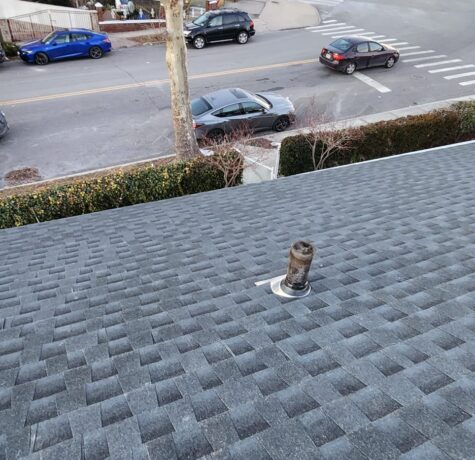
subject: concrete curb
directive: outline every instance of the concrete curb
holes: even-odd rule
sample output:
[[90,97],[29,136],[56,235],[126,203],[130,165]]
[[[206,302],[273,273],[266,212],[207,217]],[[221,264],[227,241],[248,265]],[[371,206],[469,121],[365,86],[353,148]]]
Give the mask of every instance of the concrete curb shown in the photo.
[[[353,127],[357,127],[381,121],[392,120],[412,115],[417,115],[448,107],[456,102],[463,101],[475,101],[475,95],[468,96],[450,99],[414,106],[348,119],[343,120],[328,124],[326,128],[337,130]],[[279,154],[280,144],[284,138],[300,134],[304,134],[308,131],[304,128],[300,128],[279,133],[270,134],[262,136],[271,141],[275,146],[274,150],[267,156],[260,169],[255,167],[250,171],[244,174],[244,183],[252,183],[264,180],[271,180],[277,177],[279,166]],[[252,158],[252,154],[248,153],[248,157]]]
[[[449,107],[456,102],[465,101],[475,101],[475,95],[471,95],[418,105],[411,106],[399,109],[367,115],[359,117],[341,120],[333,123],[329,123],[328,126],[331,129],[341,129],[351,127],[357,127],[381,121],[393,120],[399,118],[427,113],[432,111]],[[299,134],[306,132],[305,128],[301,128],[277,133],[264,136],[274,142],[280,142],[286,137]]]
[[[276,179],[279,166],[279,151],[282,140],[287,137],[307,132],[304,128],[277,133],[260,136],[270,140],[275,146],[273,150],[269,150],[263,159],[259,154],[256,155],[257,159],[252,157],[252,153],[247,152],[246,157],[247,162],[253,164],[252,168],[247,168],[244,173],[244,184]],[[467,96],[455,98],[393,110],[365,116],[342,120],[328,125],[330,129],[341,129],[351,127],[357,127],[380,121],[390,120],[408,116],[422,114],[435,110],[445,108],[456,102],[463,101],[475,101],[475,94]],[[175,156],[171,155],[157,156],[148,159],[125,163],[69,175],[47,179],[41,181],[18,185],[0,188],[0,191],[7,190],[11,190],[34,184],[42,184],[68,178],[73,178],[82,176],[93,173],[102,172],[123,167],[141,164]]]

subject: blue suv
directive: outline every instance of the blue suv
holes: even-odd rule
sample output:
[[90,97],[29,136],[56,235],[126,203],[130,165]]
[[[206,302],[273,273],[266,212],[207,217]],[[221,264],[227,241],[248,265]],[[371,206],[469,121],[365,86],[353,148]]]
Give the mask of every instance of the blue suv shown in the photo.
[[88,56],[94,59],[98,59],[111,50],[111,43],[107,34],[97,33],[87,29],[78,29],[80,28],[63,31],[54,31],[41,40],[34,41],[26,44],[20,47],[19,54],[22,60],[29,63],[35,63],[38,65],[46,65],[48,62],[73,57],[84,57]]

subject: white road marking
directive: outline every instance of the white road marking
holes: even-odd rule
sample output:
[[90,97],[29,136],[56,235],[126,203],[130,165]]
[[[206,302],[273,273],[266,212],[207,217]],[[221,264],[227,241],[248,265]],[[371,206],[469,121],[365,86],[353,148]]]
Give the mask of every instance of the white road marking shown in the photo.
[[334,23],[338,21],[334,19],[330,20],[328,20],[322,21],[323,24]]
[[397,46],[410,44],[407,42],[397,42],[395,43],[391,43],[391,46]]
[[409,47],[405,47],[399,48],[399,51],[402,51],[414,49],[419,49],[422,47],[420,46],[407,46]]
[[438,73],[451,71],[458,70],[475,67],[475,65],[473,64],[469,64],[467,65],[463,65],[450,67],[446,68],[431,70],[428,71],[428,73]]
[[474,85],[475,84],[475,80],[470,81],[460,82],[459,85],[466,86],[470,85]]
[[366,36],[373,38],[372,37],[377,34],[374,32],[365,32],[359,35],[367,37]]
[[391,38],[382,40],[383,41],[386,43],[387,42],[393,42],[399,40],[395,38]]
[[[376,35],[369,37],[369,38],[373,40],[379,39],[382,39],[386,36],[384,35]],[[365,36],[365,33],[361,34],[359,35]]]
[[411,56],[415,55],[428,54],[436,52],[433,50],[426,50],[424,51],[416,51],[407,53],[403,53],[404,56]]
[[404,59],[401,61],[407,63],[413,62],[417,62],[429,60],[434,59],[445,58],[448,56],[446,55],[434,55],[432,56],[422,57],[418,58]]
[[475,75],[475,72],[464,72],[466,73],[451,75],[443,77],[448,80],[449,80],[471,76]]
[[314,26],[306,27],[306,30],[319,30],[330,29],[337,26],[343,26],[347,24],[343,22],[334,24],[329,25],[319,26]]
[[460,59],[451,59],[453,60],[449,60],[437,62],[423,64],[419,64],[414,66],[416,68],[420,68],[431,67],[441,65],[449,64],[463,61]]
[[392,91],[388,88],[371,78],[366,75],[362,74],[358,72],[351,74],[356,78],[372,87],[378,91],[382,93],[387,93]]
[[330,35],[334,33],[338,33],[345,30],[353,29],[356,27],[354,26],[341,26],[330,30],[318,31],[322,33],[322,35]]
[[[350,35],[356,34],[358,32],[366,30],[364,29],[358,29],[354,30],[346,31],[346,33],[332,36],[331,38],[339,38],[344,37]],[[325,35],[327,34],[322,34]]]

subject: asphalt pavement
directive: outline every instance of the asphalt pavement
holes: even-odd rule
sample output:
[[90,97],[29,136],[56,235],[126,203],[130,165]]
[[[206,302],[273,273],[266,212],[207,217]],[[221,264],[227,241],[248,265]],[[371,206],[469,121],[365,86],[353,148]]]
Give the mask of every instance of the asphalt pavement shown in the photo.
[[[191,93],[193,97],[219,88],[236,86],[255,91],[275,91],[290,97],[300,114],[313,100],[326,119],[335,120],[371,114],[475,93],[475,54],[472,28],[475,7],[470,0],[460,0],[455,7],[439,0],[361,1],[346,0],[328,8],[322,16],[323,23],[313,28],[257,34],[247,45],[227,44],[212,45],[202,50],[189,49],[188,54]],[[37,167],[44,179],[168,154],[173,151],[169,96],[164,46],[157,45],[115,51],[97,62],[85,59],[50,64],[45,67],[30,66],[18,61],[3,64],[0,68],[0,106],[6,113],[12,129],[0,142],[0,176],[20,167]],[[380,68],[366,70],[351,76],[336,73],[320,65],[316,61],[321,48],[343,33],[366,34],[376,40],[393,44],[401,50],[402,60],[391,70]]]

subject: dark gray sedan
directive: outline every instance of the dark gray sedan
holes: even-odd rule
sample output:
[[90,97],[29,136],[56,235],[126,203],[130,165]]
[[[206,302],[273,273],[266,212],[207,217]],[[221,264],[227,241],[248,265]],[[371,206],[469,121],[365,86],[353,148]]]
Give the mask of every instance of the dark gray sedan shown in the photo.
[[0,113],[0,138],[6,134],[9,128],[8,125],[5,115],[1,110]]
[[218,141],[222,140],[226,134],[240,133],[243,129],[255,132],[265,130],[284,131],[295,119],[295,108],[289,99],[280,95],[272,93],[264,93],[256,94],[237,88],[230,88],[216,91],[193,100],[191,104],[194,121],[193,126],[198,139],[208,139]]

